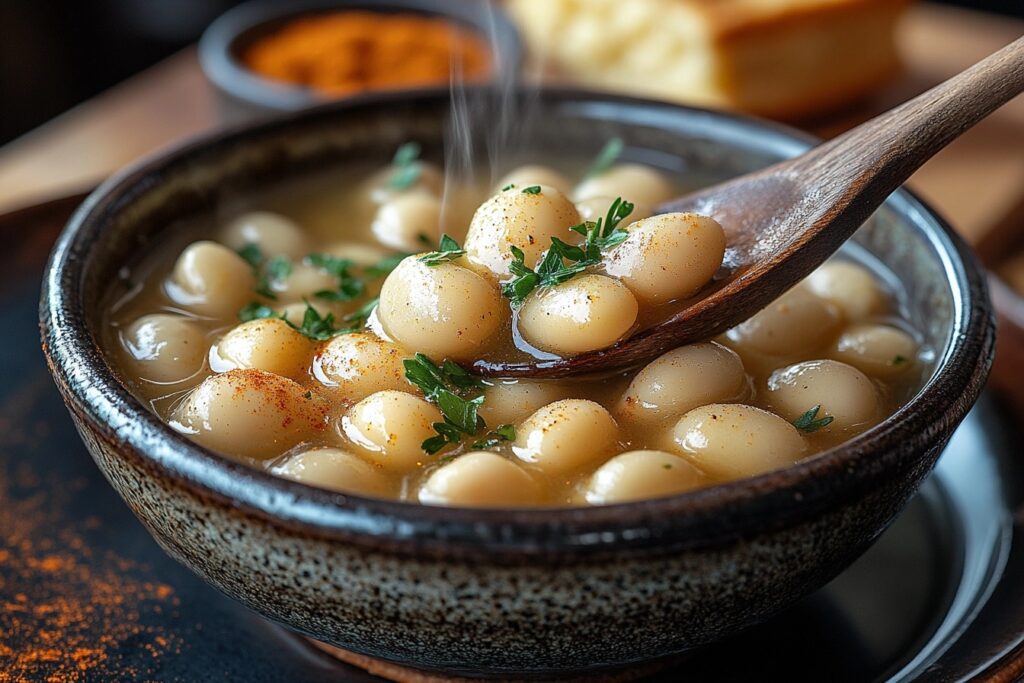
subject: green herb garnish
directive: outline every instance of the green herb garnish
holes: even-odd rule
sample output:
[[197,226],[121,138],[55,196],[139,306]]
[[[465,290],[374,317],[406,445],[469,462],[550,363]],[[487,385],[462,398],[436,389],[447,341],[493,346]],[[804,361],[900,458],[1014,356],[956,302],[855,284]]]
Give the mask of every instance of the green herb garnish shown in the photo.
[[587,259],[596,263],[601,257],[602,252],[619,245],[628,237],[628,232],[619,226],[631,213],[636,206],[632,203],[624,200],[620,197],[615,199],[609,207],[605,217],[599,218],[596,222],[590,221],[569,228],[584,236],[584,249]]
[[420,145],[415,142],[406,142],[396,150],[392,163],[395,170],[388,183],[391,188],[398,190],[406,190],[416,183],[421,174],[421,167],[418,161],[421,150]]
[[272,287],[273,283],[287,278],[292,273],[292,265],[288,258],[283,256],[276,256],[268,262],[260,247],[254,243],[247,243],[236,252],[251,266],[257,281],[255,292],[268,299],[276,299],[277,297]]
[[430,267],[434,267],[454,260],[464,255],[466,251],[452,238],[446,234],[441,237],[439,249],[420,256],[418,260]]
[[413,254],[405,253],[396,253],[383,258],[375,264],[366,268],[364,272],[369,277],[376,278],[383,277],[389,274],[406,258]]
[[308,391],[303,395],[306,400],[311,400],[313,396],[311,391]]
[[365,326],[366,322],[379,302],[379,297],[374,297],[370,299],[359,308],[343,317],[344,321],[360,326]]
[[617,161],[623,150],[624,144],[622,139],[617,137],[609,140],[602,149],[584,175],[584,179],[596,176],[606,171]]
[[524,188],[522,191],[523,194],[537,195],[541,193],[541,185],[534,185]]
[[339,284],[335,290],[320,290],[313,295],[322,300],[338,302],[344,302],[352,300],[362,294],[365,288],[363,281],[352,275],[350,271],[353,265],[352,261],[345,259],[323,254],[311,254],[306,257],[308,263],[327,272],[337,278]]
[[247,243],[236,252],[255,270],[259,269],[263,262],[264,256],[260,247],[254,243]]
[[515,188],[515,184],[514,183],[510,183],[501,188],[502,192],[510,190]]
[[357,327],[348,327],[344,328],[335,326],[335,319],[332,313],[323,316],[312,306],[306,301],[306,308],[301,326],[296,326],[289,324],[299,332],[311,339],[318,341],[325,341],[337,336],[357,331]]
[[417,353],[414,357],[403,361],[406,379],[422,391],[426,400],[437,405],[445,419],[432,425],[437,435],[424,441],[421,446],[428,454],[434,454],[448,446],[460,442],[465,436],[473,436],[486,427],[485,422],[477,413],[484,400],[483,395],[468,399],[469,393],[484,386],[480,380],[449,360],[445,360],[440,367],[425,354]]
[[902,365],[908,362],[907,358],[901,355],[896,355],[892,360],[890,364],[894,366]]
[[793,421],[793,425],[799,430],[806,433],[812,433],[830,424],[834,421],[834,417],[827,415],[821,418],[816,418],[821,408],[821,405],[815,405],[795,420]]
[[580,247],[571,245],[556,237],[551,237],[551,245],[542,257],[535,270],[526,265],[524,252],[517,247],[510,247],[513,259],[508,268],[513,277],[501,284],[502,295],[509,299],[512,307],[520,307],[532,290],[541,287],[551,287],[562,283],[600,262],[603,251],[622,243],[629,234],[618,225],[633,211],[634,204],[618,198],[611,205],[605,217],[595,222],[588,222],[569,228],[585,237],[584,245]]
[[244,322],[260,319],[280,319],[292,328],[309,338],[318,341],[325,341],[337,336],[354,332],[359,330],[362,326],[340,327],[335,326],[335,318],[333,314],[329,313],[323,317],[310,303],[306,301],[306,308],[301,325],[296,325],[287,319],[285,315],[257,302],[253,302],[241,309],[238,315],[240,320]]
[[516,431],[514,425],[508,424],[503,424],[486,434],[484,438],[473,443],[471,448],[480,449],[492,448],[500,445],[501,443],[515,440],[516,436]]
[[252,302],[240,310],[238,314],[239,319],[243,322],[248,322],[253,320],[280,317],[284,317],[277,314],[274,310],[267,306],[256,302]]

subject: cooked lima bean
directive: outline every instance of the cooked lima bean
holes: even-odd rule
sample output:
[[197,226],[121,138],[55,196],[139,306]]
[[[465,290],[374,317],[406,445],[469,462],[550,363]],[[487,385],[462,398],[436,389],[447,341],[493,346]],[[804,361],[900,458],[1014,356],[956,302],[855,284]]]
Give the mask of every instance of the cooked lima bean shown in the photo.
[[834,427],[839,429],[871,423],[876,419],[880,408],[880,402],[877,389],[868,377],[852,366],[834,360],[816,360],[801,362],[775,371],[768,379],[768,401],[779,414],[790,420],[795,420],[814,406],[821,406],[819,417],[830,416],[834,419]]
[[663,355],[642,369],[633,379],[618,405],[617,416],[630,423],[654,424],[677,418],[687,411],[704,405],[746,399],[750,391],[749,381],[742,362],[735,352],[715,342],[706,342],[681,347]]
[[422,442],[435,434],[432,424],[442,421],[442,416],[436,407],[418,397],[401,391],[385,390],[370,395],[352,407],[342,418],[341,431],[353,445],[373,462],[392,472],[408,471],[421,465],[427,458],[421,447]]
[[213,348],[210,356],[212,369],[217,372],[235,369],[254,368],[300,381],[307,375],[313,348],[311,341],[291,327],[283,320],[271,318],[250,321],[240,324],[223,336]]
[[586,502],[593,504],[610,504],[665,496],[695,489],[707,485],[704,475],[687,461],[675,455],[661,451],[642,450],[625,452],[612,458],[597,469],[591,477],[585,493]]
[[525,506],[535,504],[540,500],[539,487],[532,477],[519,466],[505,458],[492,452],[468,452],[434,471],[420,488],[418,498],[422,504],[480,507]]
[[379,469],[351,453],[335,448],[315,448],[291,456],[284,462],[273,467],[270,471],[280,476],[304,483],[341,492],[380,497],[385,497],[393,493],[390,481]]
[[716,479],[726,480],[752,476],[790,465],[803,457],[807,447],[801,435],[792,424],[772,413],[755,407],[737,404],[713,404],[688,411],[676,424],[671,433],[670,443],[674,450],[703,472]]
[[573,355],[610,346],[624,336],[636,322],[638,307],[636,299],[627,287],[616,279],[588,273],[553,287],[534,291],[522,306],[519,316],[519,329],[526,341],[539,349],[564,355]]
[[725,247],[725,237],[721,226],[713,219],[690,213],[670,213],[650,217],[631,224],[627,229],[628,237],[622,244],[612,250],[605,262],[605,272],[620,279],[640,300],[648,304],[657,304],[690,296],[709,282],[722,264]]
[[607,456],[616,448],[618,437],[618,428],[614,420],[605,408],[592,401],[577,399],[565,399],[544,406],[525,420],[519,428],[512,450],[522,461],[536,465],[544,472],[554,475],[565,474]]
[[202,369],[207,354],[207,345],[202,327],[181,315],[163,314],[148,314],[134,321],[122,334],[122,343],[133,370],[139,378],[149,382],[174,383],[193,377]]
[[487,269],[500,278],[509,275],[509,264],[512,260],[511,247],[517,247],[524,253],[526,264],[532,267],[551,243],[551,236],[569,240],[573,234],[568,231],[569,227],[582,222],[575,207],[565,195],[550,186],[542,185],[537,193],[524,192],[524,188],[515,187],[498,193],[481,205],[474,215],[464,244],[469,261]]
[[235,252],[220,244],[210,241],[200,241],[187,246],[176,261],[171,279],[168,284],[168,293],[176,303],[200,315],[218,318],[233,318],[239,309],[252,299],[255,280],[251,267]]
[[292,380],[257,369],[229,371],[207,377],[173,412],[170,424],[197,442],[215,451],[236,456],[258,459],[273,458],[299,444],[325,432],[329,408],[328,403]]
[[441,358],[468,359],[481,352],[485,344],[492,338],[504,319],[500,295],[496,287],[483,277],[457,263],[446,263],[433,267],[426,265],[416,257],[408,257],[388,276],[381,291],[378,315],[386,333],[404,346]]

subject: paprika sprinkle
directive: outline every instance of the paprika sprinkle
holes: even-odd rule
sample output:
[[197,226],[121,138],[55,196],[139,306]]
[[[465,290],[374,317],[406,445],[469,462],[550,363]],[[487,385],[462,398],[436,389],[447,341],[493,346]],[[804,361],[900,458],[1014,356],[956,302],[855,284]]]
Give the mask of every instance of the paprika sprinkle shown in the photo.
[[345,11],[312,15],[290,21],[275,31],[259,38],[243,50],[241,57],[246,67],[266,78],[306,87],[331,96],[345,95],[364,90],[427,86],[447,82],[453,72],[466,81],[485,79],[491,72],[491,55],[487,42],[474,32],[445,20],[412,14],[389,14],[361,11]]

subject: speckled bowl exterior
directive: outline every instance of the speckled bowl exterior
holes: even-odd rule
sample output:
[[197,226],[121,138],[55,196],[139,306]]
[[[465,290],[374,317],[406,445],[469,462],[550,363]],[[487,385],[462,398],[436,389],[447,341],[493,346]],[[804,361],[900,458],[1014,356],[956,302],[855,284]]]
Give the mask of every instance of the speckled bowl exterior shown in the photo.
[[[320,166],[386,159],[399,143],[413,138],[438,159],[449,107],[447,92],[364,97],[203,140],[122,173],[94,193],[74,216],[53,252],[41,301],[42,338],[51,371],[88,448],[111,483],[166,551],[214,585],[275,622],[352,651],[429,670],[476,677],[562,678],[572,673],[602,672],[680,653],[755,623],[821,586],[859,555],[898,514],[980,392],[992,358],[994,327],[982,272],[962,241],[912,195],[899,191],[854,238],[901,279],[907,313],[935,352],[934,366],[921,390],[893,416],[842,446],[781,471],[680,496],[601,508],[542,510],[473,510],[434,508],[337,494],[272,477],[202,449],[168,428],[126,390],[97,344],[103,293],[120,269],[178,219],[208,211],[225,197]],[[810,142],[785,129],[738,117],[672,105],[595,94],[549,91],[512,103],[532,107],[510,130],[508,144],[546,156],[565,153],[590,154],[612,135],[708,179],[738,174],[803,150]],[[496,121],[483,105],[481,120]]]

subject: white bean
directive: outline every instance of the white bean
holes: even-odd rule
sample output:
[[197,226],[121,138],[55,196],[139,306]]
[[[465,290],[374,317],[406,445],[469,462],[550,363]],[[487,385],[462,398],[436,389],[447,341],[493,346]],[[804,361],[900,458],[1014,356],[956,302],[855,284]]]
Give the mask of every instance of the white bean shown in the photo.
[[844,261],[835,261],[824,264],[806,278],[806,285],[811,292],[835,305],[851,321],[858,321],[885,310],[887,297],[875,278],[868,270],[856,264]]
[[436,435],[432,425],[443,420],[440,410],[419,397],[401,391],[385,390],[370,395],[353,406],[343,417],[341,423],[342,432],[369,460],[391,472],[409,472],[421,466],[427,456],[422,447],[422,442]]
[[659,172],[650,167],[637,164],[619,164],[596,176],[585,180],[577,186],[574,195],[576,202],[595,197],[621,197],[628,201],[649,206],[655,206],[673,197],[674,193],[671,183]]
[[230,371],[208,377],[174,410],[171,425],[205,447],[232,457],[266,459],[278,456],[303,441],[325,432],[329,406],[325,401],[290,379],[256,369]]
[[591,463],[604,459],[614,451],[617,445],[618,427],[608,411],[598,404],[591,401],[579,399],[564,399],[543,407],[524,421],[517,431],[517,437],[513,445],[513,451],[520,460],[535,465],[548,474],[557,476],[577,470]]
[[807,448],[805,441],[795,427],[780,417],[764,410],[750,406],[737,404],[713,404],[689,411],[677,422],[670,435],[670,443],[673,451],[679,454],[704,473],[718,480],[729,480],[752,476],[790,465],[803,458]]
[[668,352],[644,367],[633,379],[618,405],[617,414],[623,421],[647,424],[656,424],[676,419],[687,411],[708,404],[743,400],[751,393],[750,384],[742,362],[735,352],[715,342],[704,342],[681,347]]
[[539,502],[539,486],[523,468],[507,459],[492,452],[481,451],[464,454],[433,472],[419,490],[418,500],[426,504],[471,507],[528,506]]
[[163,384],[180,382],[196,375],[203,367],[208,347],[203,330],[194,322],[180,315],[166,314],[149,314],[136,320],[123,331],[121,339],[129,364],[141,380]]
[[639,308],[636,299],[627,287],[615,279],[595,274],[584,274],[550,288],[538,289],[529,295],[520,310],[518,324],[524,339],[539,349],[563,355],[571,355],[608,347],[624,336],[635,324]]
[[309,339],[288,325],[284,320],[269,318],[245,322],[228,331],[218,342],[210,355],[212,369],[217,372],[235,369],[253,368],[298,380],[308,377],[308,370],[314,346]]
[[543,406],[568,396],[572,393],[566,386],[560,383],[549,381],[510,380],[491,380],[494,382],[484,390],[485,401],[477,413],[492,427],[504,424],[513,424],[525,418]]
[[605,260],[606,273],[621,279],[640,300],[650,304],[656,304],[693,295],[711,280],[722,264],[726,243],[722,227],[711,218],[690,213],[670,213],[650,217],[633,223],[627,227],[628,236],[623,243],[611,250]]
[[575,234],[567,228],[582,222],[575,207],[564,194],[549,186],[540,185],[540,192],[530,194],[517,187],[496,194],[479,207],[472,219],[464,245],[469,261],[487,269],[502,279],[509,274],[509,263],[514,259],[510,250],[514,246],[523,251],[526,265],[533,267],[541,255],[550,245],[552,235],[570,242]]
[[309,242],[303,230],[291,220],[279,214],[263,211],[255,211],[243,214],[230,221],[221,231],[220,238],[225,245],[236,251],[250,244],[258,246],[264,255],[270,257],[281,255],[293,258],[299,258],[309,252]]
[[407,348],[414,349],[435,357],[460,360],[473,358],[482,351],[503,323],[505,307],[495,284],[453,261],[430,267],[413,256],[405,259],[386,279],[381,292],[378,313],[381,324],[389,336]]
[[833,353],[836,359],[847,363],[872,376],[883,378],[893,377],[902,373],[914,365],[918,354],[918,344],[909,334],[893,326],[877,324],[862,324],[849,327],[840,335]]
[[351,401],[358,401],[377,391],[390,390],[413,392],[414,388],[405,378],[403,360],[413,355],[396,345],[380,339],[374,335],[366,333],[353,333],[335,337],[323,346],[313,361],[313,374],[322,384],[333,389],[340,398]]
[[870,424],[877,420],[881,407],[877,389],[869,378],[856,368],[841,362],[830,360],[815,360],[801,362],[775,371],[768,379],[768,392],[767,400],[775,411],[789,420],[795,420],[815,406],[820,406],[818,418],[829,416],[835,419],[831,429],[842,429]]
[[387,477],[381,470],[349,452],[334,448],[315,448],[291,456],[284,462],[270,469],[273,474],[309,485],[346,493],[352,493],[382,498],[394,497],[395,491]]
[[837,333],[841,317],[833,305],[811,294],[802,287],[796,287],[744,322],[726,333],[729,339],[742,347],[748,347],[758,352],[779,356],[789,356],[809,353],[820,348]]
[[371,231],[380,243],[392,249],[410,252],[420,251],[426,246],[437,244],[441,234],[441,219],[442,207],[440,199],[432,195],[421,193],[407,193],[396,196],[381,205],[371,224]]
[[198,241],[186,247],[177,259],[167,290],[170,297],[177,303],[200,315],[218,318],[234,318],[239,310],[254,298],[255,279],[250,265],[235,252],[220,244],[210,241]]
[[598,468],[590,478],[585,494],[586,501],[594,506],[667,496],[699,488],[707,484],[703,474],[683,458],[663,451],[641,450],[625,452],[612,458]]

